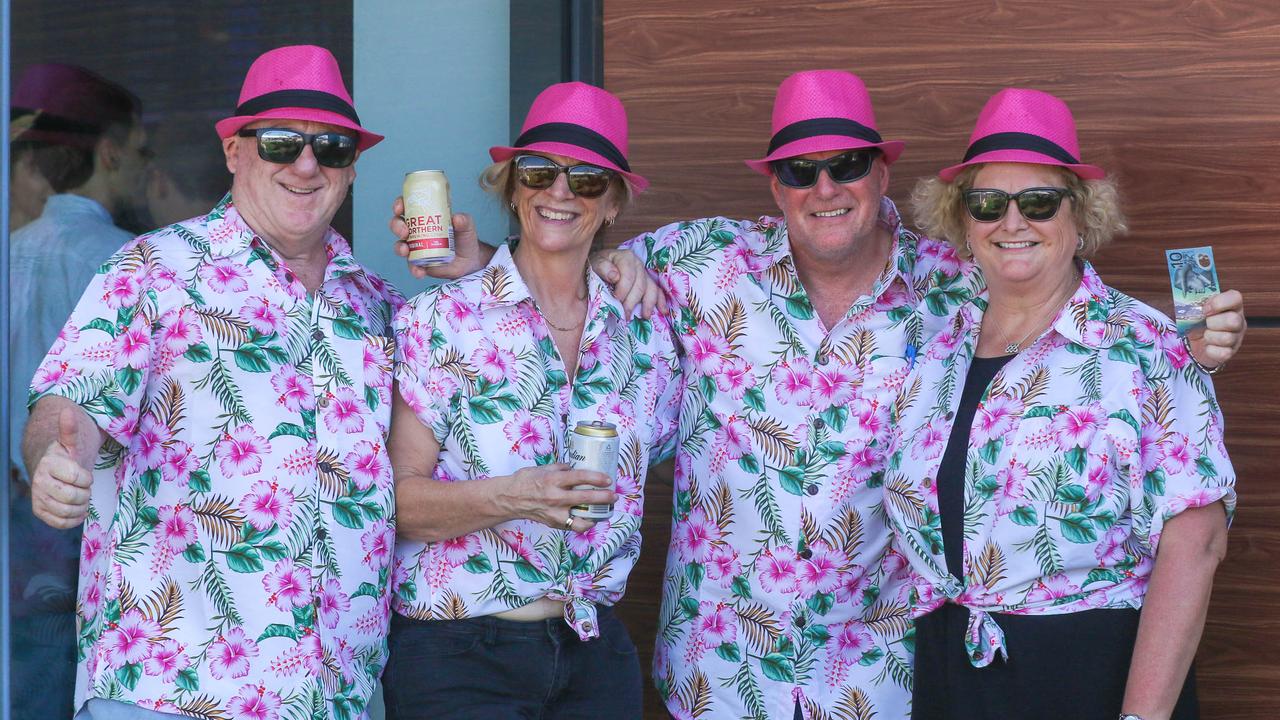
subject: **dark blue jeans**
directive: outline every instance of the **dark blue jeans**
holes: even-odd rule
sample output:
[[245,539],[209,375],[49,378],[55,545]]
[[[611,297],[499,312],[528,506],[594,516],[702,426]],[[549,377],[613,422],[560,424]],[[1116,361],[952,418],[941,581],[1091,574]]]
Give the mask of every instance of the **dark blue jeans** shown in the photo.
[[642,679],[637,651],[624,626],[610,608],[599,607],[600,637],[583,643],[561,618],[531,622],[515,622],[488,617],[447,621],[420,621],[393,614],[389,639],[390,655],[383,678],[386,719],[484,720],[639,720],[642,715]]

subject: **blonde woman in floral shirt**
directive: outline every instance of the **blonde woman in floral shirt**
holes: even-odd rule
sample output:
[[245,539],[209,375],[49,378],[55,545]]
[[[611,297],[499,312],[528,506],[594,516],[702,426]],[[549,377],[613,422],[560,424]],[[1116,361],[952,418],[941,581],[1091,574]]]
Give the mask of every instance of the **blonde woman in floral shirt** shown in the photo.
[[893,408],[898,433],[890,446],[885,501],[896,544],[919,576],[913,718],[1112,718],[1121,713],[1146,720],[1197,717],[1194,683],[1188,672],[1203,626],[1214,571],[1225,550],[1227,522],[1235,502],[1234,475],[1223,444],[1222,418],[1210,383],[1165,315],[1105,285],[1085,258],[1124,227],[1114,187],[1100,168],[1080,163],[1073,118],[1061,100],[1035,90],[1005,89],[991,99],[978,119],[965,160],[918,186],[915,199],[924,228],[953,239],[983,270],[987,291],[960,307],[949,326],[924,347]]
[[[587,258],[595,237],[647,183],[626,164],[626,113],[614,95],[580,82],[552,85],[536,98],[514,147],[496,147],[482,182],[510,207],[521,228],[518,246],[501,248],[483,270],[412,299],[398,318],[398,386],[390,448],[397,488],[398,536],[391,660],[384,681],[390,718],[565,717],[640,718],[642,686],[637,650],[611,607],[620,600],[639,553],[644,478],[651,460],[669,452],[675,436],[680,387],[673,335],[665,320],[628,319],[601,279],[587,269]],[[605,421],[617,427],[620,443],[616,496],[603,474],[568,468],[563,462],[570,433],[582,421]],[[613,516],[596,523],[570,515],[572,505],[614,503]]]

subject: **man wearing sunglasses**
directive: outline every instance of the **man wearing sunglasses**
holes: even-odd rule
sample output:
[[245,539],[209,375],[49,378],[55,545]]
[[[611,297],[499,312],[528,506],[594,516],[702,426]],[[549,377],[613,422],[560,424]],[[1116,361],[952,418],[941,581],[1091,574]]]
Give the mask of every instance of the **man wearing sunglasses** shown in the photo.
[[[903,143],[881,138],[867,91],[859,78],[841,70],[800,71],[783,81],[776,95],[768,153],[746,164],[767,177],[782,217],[745,221],[716,218],[676,223],[633,239],[595,264],[602,277],[616,277],[620,295],[637,296],[635,257],[657,278],[678,315],[686,385],[675,468],[675,510],[653,671],[655,682],[675,718],[702,717],[817,717],[853,715],[899,720],[908,718],[912,664],[909,585],[904,559],[891,549],[882,505],[895,491],[882,485],[889,410],[919,347],[940,329],[946,316],[980,287],[981,279],[947,245],[909,232],[885,192]],[[1229,353],[1240,342],[1238,333],[1221,342]],[[392,231],[404,238],[403,224],[392,220]]]
[[104,263],[33,380],[34,411],[24,441],[36,515],[56,528],[85,524],[80,577],[78,718],[153,718],[195,714],[222,717],[349,717],[363,715],[386,658],[393,496],[385,445],[390,416],[391,320],[402,298],[352,256],[348,243],[328,226],[354,179],[356,158],[383,138],[361,127],[334,56],[318,46],[273,49],[256,60],[247,74],[236,112],[216,125],[233,179],[231,191],[211,212],[139,237]]

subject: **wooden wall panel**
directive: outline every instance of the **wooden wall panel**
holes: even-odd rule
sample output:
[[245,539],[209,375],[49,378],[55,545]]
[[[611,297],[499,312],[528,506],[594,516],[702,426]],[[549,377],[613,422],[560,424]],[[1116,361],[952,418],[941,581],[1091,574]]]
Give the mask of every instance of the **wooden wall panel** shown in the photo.
[[[915,180],[959,159],[981,104],[1001,86],[1035,87],[1064,97],[1077,116],[1084,160],[1107,167],[1119,180],[1133,231],[1105,250],[1096,262],[1105,279],[1167,311],[1170,306],[1162,249],[1212,243],[1224,284],[1244,291],[1253,327],[1243,353],[1217,381],[1228,424],[1228,443],[1240,480],[1241,506],[1217,585],[1199,660],[1205,718],[1252,720],[1275,717],[1280,684],[1280,502],[1271,449],[1280,426],[1280,295],[1280,241],[1280,6],[1268,0],[1180,0],[1173,2],[963,2],[959,0],[804,2],[772,0],[609,0],[605,8],[605,80],[630,112],[632,166],[654,184],[610,235],[614,242],[677,219],[719,214],[745,218],[775,212],[765,180],[742,165],[741,159],[761,156],[768,141],[771,105],[777,83],[796,70],[831,67],[855,71],[870,87],[883,136],[908,142],[907,152],[894,167],[890,196],[904,201]],[[651,474],[643,554],[622,611],[649,660],[670,523],[670,467]],[[649,695],[647,717],[665,717],[654,694]]]

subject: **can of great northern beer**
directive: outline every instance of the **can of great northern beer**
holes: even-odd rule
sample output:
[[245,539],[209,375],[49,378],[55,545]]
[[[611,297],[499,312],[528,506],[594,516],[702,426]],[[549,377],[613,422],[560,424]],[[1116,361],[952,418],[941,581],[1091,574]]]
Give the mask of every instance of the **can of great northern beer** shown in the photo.
[[443,172],[438,170],[423,170],[406,174],[403,186],[404,217],[409,231],[407,241],[410,251],[408,258],[411,264],[421,266],[447,263],[453,260],[455,255],[454,233],[451,222],[448,181]]
[[[568,459],[573,468],[600,472],[608,476],[613,484],[609,489],[615,489],[617,468],[619,456],[619,438],[615,425],[601,421],[583,422],[578,423],[569,438]],[[572,516],[595,521],[605,520],[612,516],[613,506],[608,504],[594,505],[574,505],[570,512]],[[581,485],[574,489],[596,489],[595,486]]]

